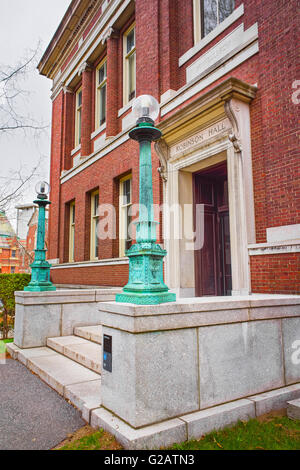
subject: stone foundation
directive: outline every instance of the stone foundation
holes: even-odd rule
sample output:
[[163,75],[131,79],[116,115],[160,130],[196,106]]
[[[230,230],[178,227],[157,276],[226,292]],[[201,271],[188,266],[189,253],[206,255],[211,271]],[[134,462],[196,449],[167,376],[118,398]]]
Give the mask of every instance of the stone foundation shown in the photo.
[[174,303],[152,306],[138,306],[130,304],[100,303],[99,308],[104,334],[112,337],[112,372],[102,371],[102,406],[136,429],[226,403],[290,385],[300,381],[300,296],[252,295],[240,297],[206,298],[183,299]]

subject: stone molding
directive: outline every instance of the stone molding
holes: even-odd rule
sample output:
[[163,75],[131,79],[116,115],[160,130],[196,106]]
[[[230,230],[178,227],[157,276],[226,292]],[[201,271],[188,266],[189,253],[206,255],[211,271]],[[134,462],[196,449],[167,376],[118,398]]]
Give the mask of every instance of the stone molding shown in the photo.
[[99,311],[101,315],[101,322],[103,326],[133,333],[142,333],[174,329],[192,328],[215,325],[249,322],[256,320],[271,320],[281,318],[300,317],[300,295],[252,294],[243,296],[180,299],[175,302],[161,305],[141,306],[110,302],[104,302],[99,305]]
[[79,66],[78,71],[78,76],[81,76],[83,72],[91,72],[93,69],[92,65],[88,62],[86,61],[84,62]]
[[268,255],[280,254],[299,253],[300,251],[300,240],[294,240],[296,241],[277,242],[273,242],[256,244],[252,244],[248,245],[249,256]]

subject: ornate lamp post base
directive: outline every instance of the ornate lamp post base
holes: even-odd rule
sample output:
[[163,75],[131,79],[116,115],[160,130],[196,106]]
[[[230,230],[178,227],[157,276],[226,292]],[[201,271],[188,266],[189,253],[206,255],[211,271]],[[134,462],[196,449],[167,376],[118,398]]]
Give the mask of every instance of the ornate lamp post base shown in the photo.
[[23,289],[26,291],[30,291],[34,292],[55,291],[56,287],[52,283],[50,280],[50,269],[51,265],[46,261],[34,261],[31,266],[32,270],[31,281],[28,286]]
[[116,295],[116,302],[130,303],[142,305],[152,305],[176,301],[176,294],[168,292],[169,290],[163,281],[163,259],[167,252],[154,242],[148,241],[135,243],[128,251],[127,255],[129,258],[129,282],[123,289],[122,293]]

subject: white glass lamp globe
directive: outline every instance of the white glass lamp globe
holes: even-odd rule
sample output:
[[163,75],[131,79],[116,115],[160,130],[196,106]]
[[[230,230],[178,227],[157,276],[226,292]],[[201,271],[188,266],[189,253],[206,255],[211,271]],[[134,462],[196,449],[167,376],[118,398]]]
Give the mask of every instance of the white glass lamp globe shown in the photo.
[[44,181],[40,182],[38,182],[35,187],[36,192],[39,194],[47,196],[48,195],[50,191],[50,187],[48,183]]
[[159,104],[157,100],[153,97],[150,95],[142,95],[140,96],[134,100],[133,107],[132,106],[133,113],[137,120],[144,118],[148,118],[152,120],[153,122],[158,117],[159,113]]

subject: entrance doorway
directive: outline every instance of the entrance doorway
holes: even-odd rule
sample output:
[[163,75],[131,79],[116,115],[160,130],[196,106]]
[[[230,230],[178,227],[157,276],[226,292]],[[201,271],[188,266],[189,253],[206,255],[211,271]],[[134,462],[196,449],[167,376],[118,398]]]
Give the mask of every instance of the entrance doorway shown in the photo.
[[[195,292],[196,296],[214,296],[231,295],[232,287],[230,243],[229,213],[228,196],[227,167],[227,162],[222,163],[193,174],[194,225],[194,229],[197,234],[197,238],[201,238],[200,231],[204,230],[202,237],[204,241],[202,248],[195,251]],[[204,223],[201,227],[201,221],[196,218],[196,204],[202,204],[204,215]]]

